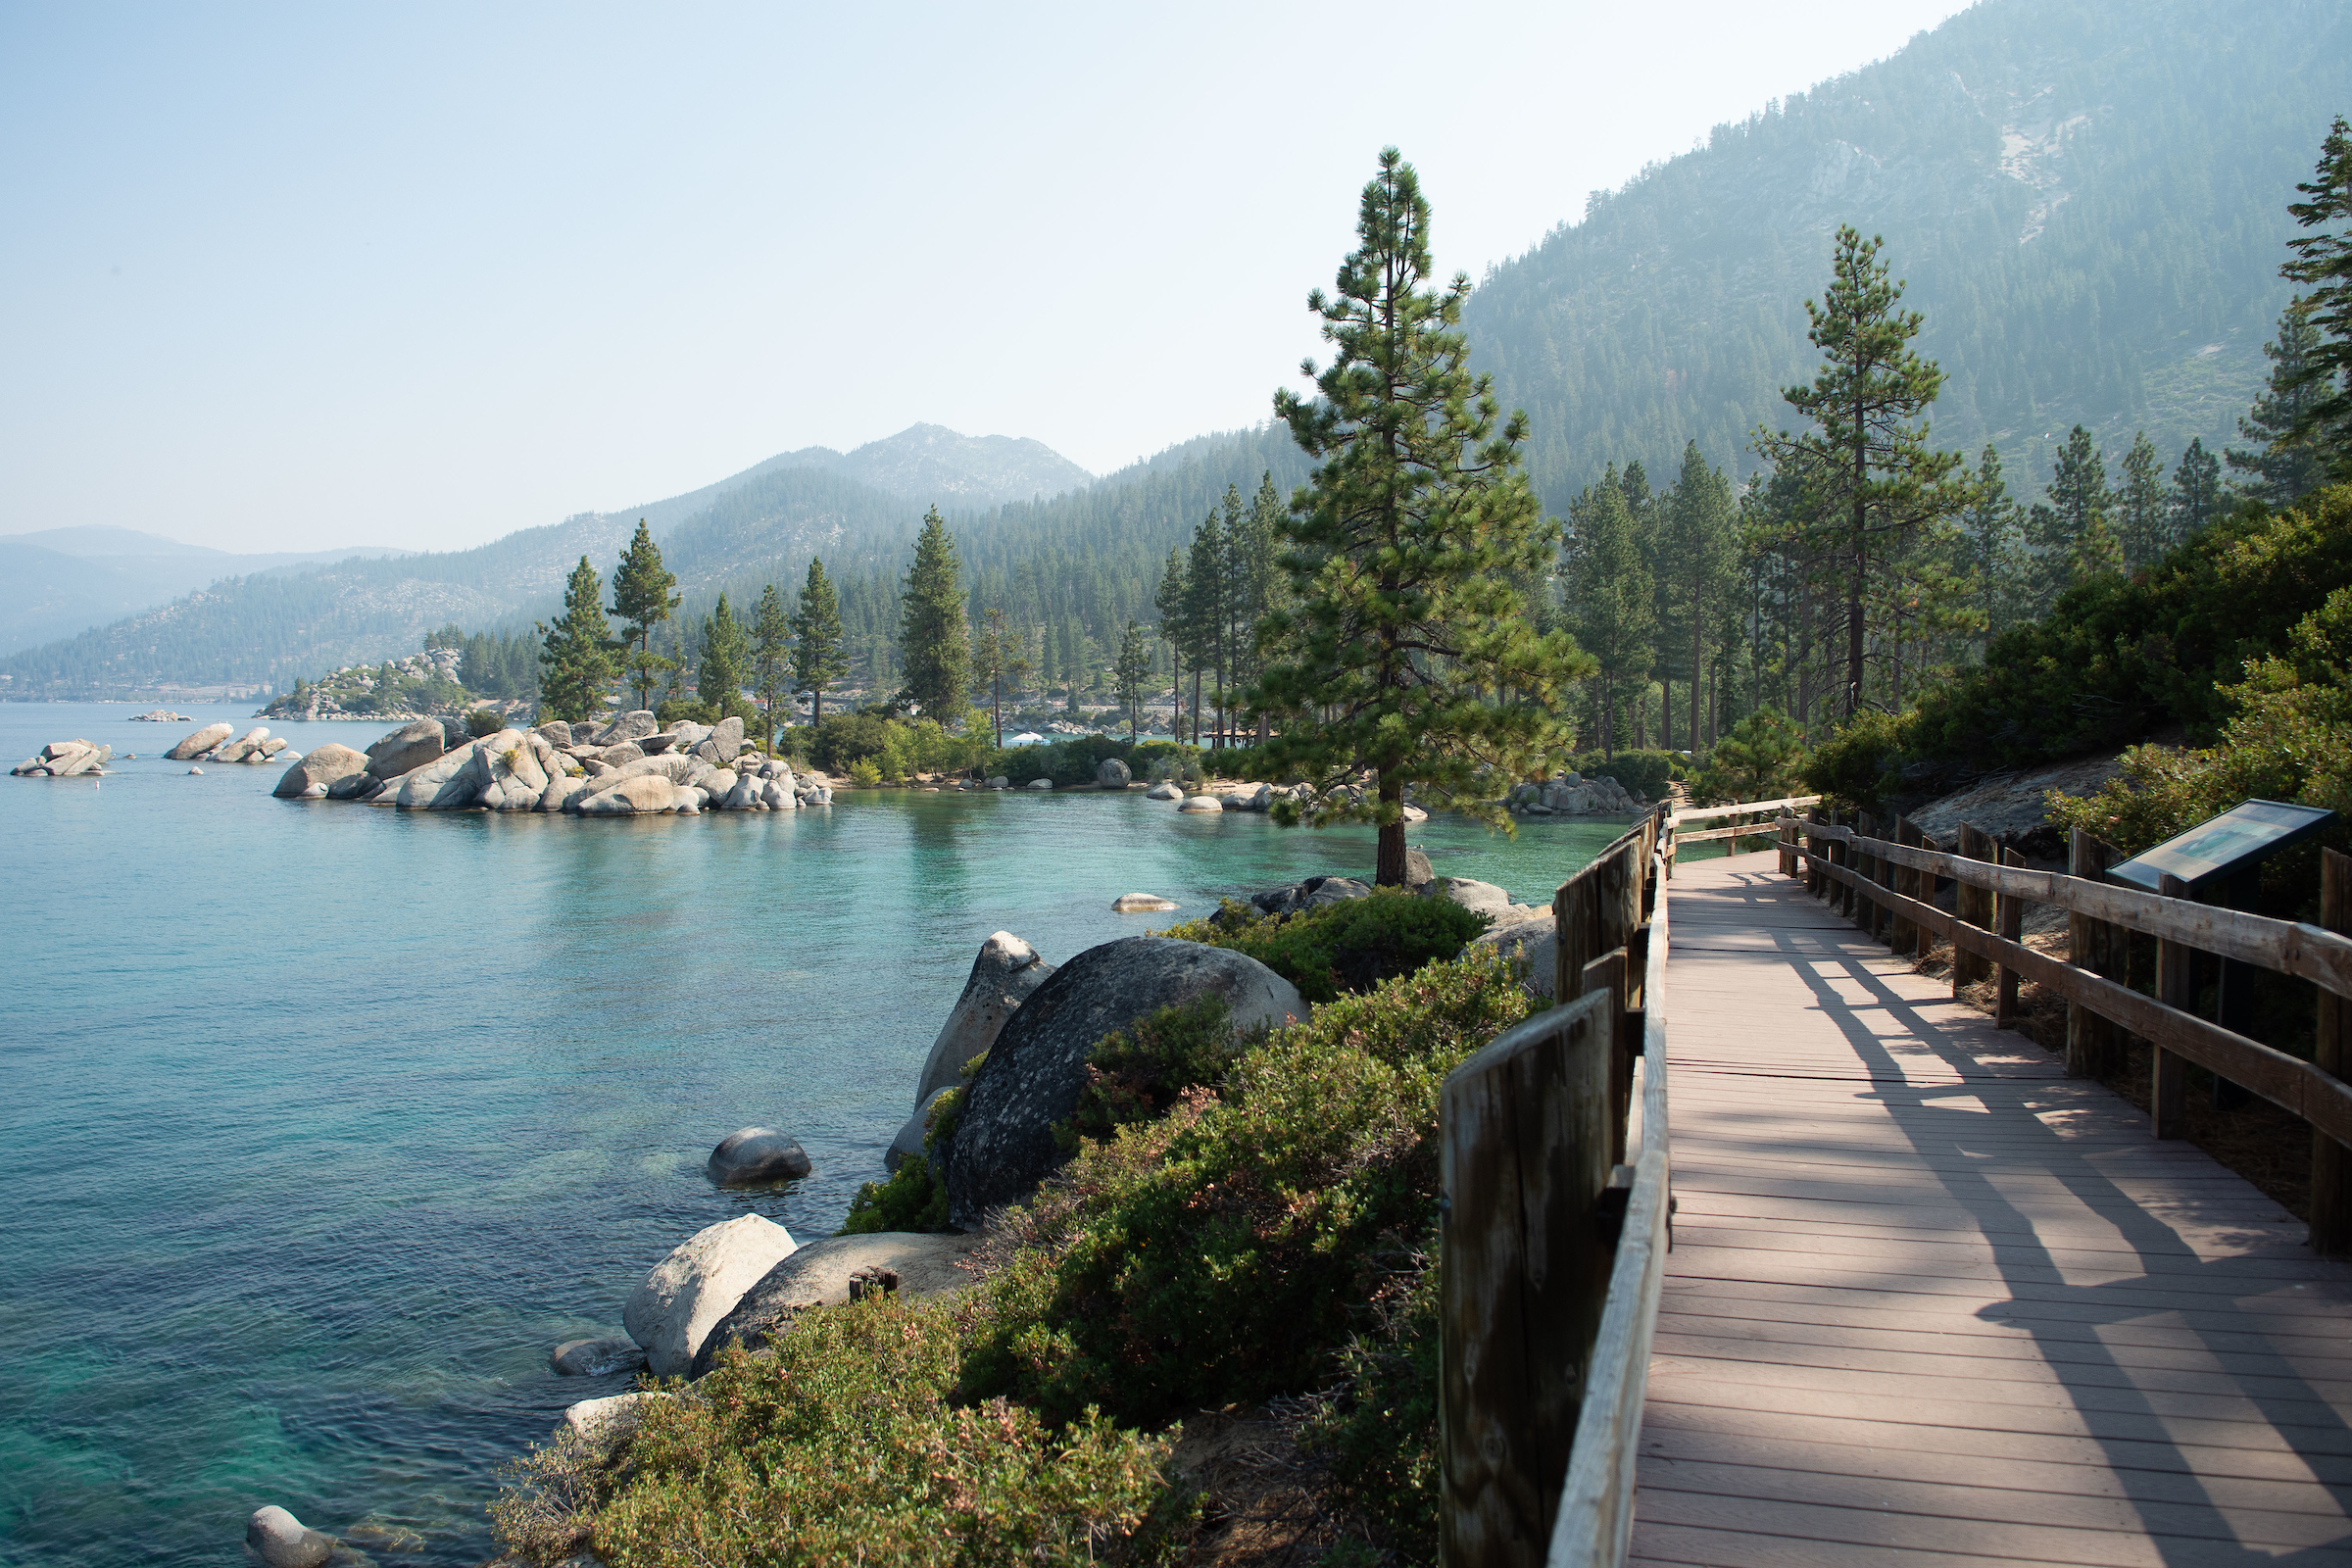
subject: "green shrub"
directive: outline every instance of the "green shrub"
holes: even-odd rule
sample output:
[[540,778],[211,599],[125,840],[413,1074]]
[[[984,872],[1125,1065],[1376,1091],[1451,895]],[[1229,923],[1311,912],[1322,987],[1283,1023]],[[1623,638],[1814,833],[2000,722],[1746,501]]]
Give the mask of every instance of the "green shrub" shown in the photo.
[[1597,751],[1585,753],[1574,760],[1570,765],[1586,777],[1610,777],[1629,792],[1655,801],[1665,798],[1668,786],[1682,761],[1678,754],[1662,750],[1626,751],[1620,750],[1611,758]]
[[2220,688],[2237,679],[2245,664],[2281,651],[2295,625],[2352,579],[2352,484],[2315,491],[2284,514],[2243,506],[2134,577],[2104,576],[2065,594],[2042,621],[2013,629],[1992,642],[1982,663],[1923,697],[1903,737],[1908,756],[1958,761],[1973,769],[2027,765],[2114,744],[2168,718],[2183,722],[2195,738],[2209,739],[2231,710]]
[[485,706],[468,710],[465,715],[465,725],[469,736],[479,738],[494,734],[506,726],[506,720],[504,714]]
[[[2215,746],[2196,750],[2144,745],[2124,752],[2119,775],[2085,798],[2050,795],[2050,815],[2063,826],[2082,828],[2133,855],[2250,798],[2284,800],[2328,808],[2341,814],[2323,840],[2342,849],[2352,826],[2352,588],[2338,589],[2289,632],[2283,653],[2247,662],[2242,680],[2221,689],[2217,699],[2231,711]],[[2317,847],[2304,847],[2267,861],[2262,875],[2266,899],[2275,912],[2301,913],[2317,896]]]
[[1019,786],[1044,776],[1062,788],[1096,783],[1098,763],[1110,757],[1129,762],[1131,771],[1136,767],[1129,755],[1136,749],[1123,740],[1107,735],[1068,736],[1044,745],[992,750],[981,763],[989,776],[1004,775]]
[[827,773],[846,773],[859,760],[880,757],[889,743],[890,722],[879,715],[861,712],[829,714],[805,732],[805,743],[810,762]]
[[1305,1446],[1325,1456],[1342,1499],[1405,1562],[1436,1561],[1438,1545],[1438,1435],[1440,1273],[1437,1265],[1438,1238],[1433,1232],[1414,1251],[1401,1255],[1371,1293],[1368,1327],[1351,1336],[1337,1354],[1338,1383],[1317,1409],[1303,1434]]
[[681,696],[665,700],[657,705],[655,711],[657,721],[665,727],[676,722],[685,721],[703,724],[716,723],[718,716],[713,704],[699,698],[690,698]]
[[1490,918],[1444,899],[1424,899],[1398,888],[1378,888],[1369,899],[1349,900],[1287,916],[1266,918],[1239,904],[1226,906],[1227,924],[1204,918],[1168,928],[1162,935],[1245,953],[1289,980],[1309,1004],[1327,1003],[1344,992],[1359,992],[1436,960],[1450,958],[1490,924]]
[[853,785],[862,788],[878,787],[883,781],[883,773],[875,760],[868,757],[852,762],[849,767],[849,778]]
[[1246,1048],[1232,1027],[1229,1007],[1224,998],[1211,994],[1195,1003],[1165,1007],[1098,1042],[1088,1062],[1088,1080],[1067,1127],[1072,1135],[1085,1138],[1105,1139],[1120,1126],[1155,1118],[1166,1113],[1187,1090],[1219,1082]]
[[946,1188],[936,1179],[927,1160],[911,1157],[884,1183],[864,1182],[856,1195],[844,1223],[836,1234],[847,1235],[894,1232],[936,1232],[948,1229]]
[[1120,1127],[1108,1141],[1091,1141],[1010,1224],[1025,1249],[987,1283],[976,1301],[961,1389],[966,1398],[1011,1395],[1054,1421],[1078,1420],[1091,1405],[1150,1427],[1183,1411],[1322,1388],[1389,1259],[1426,1235],[1437,1220],[1437,1096],[1446,1073],[1529,1012],[1531,1003],[1506,960],[1484,954],[1437,965],[1316,1009],[1311,1021],[1276,1032],[1243,1055],[1216,1089],[1194,1088],[1160,1120]]
[[1863,710],[1844,721],[1805,759],[1801,771],[1808,793],[1822,794],[1848,808],[1873,808],[1901,786],[1903,759],[1916,726],[1909,716],[1900,716],[1874,710]]
[[1122,1430],[1090,1410],[1055,1428],[1015,1403],[953,1403],[960,1348],[951,1306],[906,1305],[883,1296],[801,1314],[770,1354],[755,1358],[731,1347],[711,1373],[681,1398],[651,1403],[612,1464],[579,1475],[577,1461],[551,1450],[493,1510],[506,1544],[544,1563],[569,1556],[562,1522],[528,1517],[533,1481],[543,1477],[565,1494],[571,1533],[613,1568],[683,1568],[700,1564],[828,1565],[856,1562],[920,1565],[1145,1563],[1170,1560],[1193,1521],[1190,1497],[1167,1479],[1168,1441]]

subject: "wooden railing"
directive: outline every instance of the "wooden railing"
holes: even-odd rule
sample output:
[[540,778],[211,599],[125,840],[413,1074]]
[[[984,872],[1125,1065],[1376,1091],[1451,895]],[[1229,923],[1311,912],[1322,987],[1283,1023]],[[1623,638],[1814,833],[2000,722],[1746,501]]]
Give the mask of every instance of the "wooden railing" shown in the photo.
[[[1685,844],[1720,840],[1733,840],[1731,851],[1737,853],[1739,838],[1771,837],[1778,833],[1778,814],[1793,808],[1817,805],[1822,798],[1815,795],[1674,811],[1668,821],[1673,831],[1669,844],[1667,867],[1670,876],[1676,849]],[[1685,831],[1685,824],[1727,817],[1754,816],[1766,812],[1775,812],[1773,819],[1697,831]]]
[[1441,1100],[1443,1250],[1441,1355],[1442,1560],[1450,1568],[1474,1564],[1585,1568],[1622,1563],[1630,1535],[1636,1453],[1671,1217],[1665,1028],[1669,818],[1658,808],[1561,886],[1554,900],[1556,1004],[1506,1032],[1448,1075]]
[[[2322,925],[2292,922],[2189,902],[2181,885],[2168,878],[2168,894],[2153,894],[2081,875],[2031,869],[1979,831],[1962,827],[1960,855],[1936,852],[1913,825],[1898,818],[1891,842],[1866,817],[1841,825],[1816,818],[1782,820],[1782,864],[1862,926],[1902,952],[1938,938],[1954,946],[1954,990],[1991,970],[1998,975],[1996,1018],[2014,1022],[2018,980],[2030,979],[2061,996],[2068,1005],[2068,1070],[2084,1076],[2110,1067],[2127,1032],[2152,1047],[2151,1125],[2156,1138],[2179,1137],[2184,1116],[2186,1065],[2199,1066],[2294,1113],[2314,1129],[2311,1244],[2323,1253],[2352,1252],[2352,1088],[2341,1076],[2352,1064],[2352,858],[2323,850]],[[2198,1015],[2195,962],[2200,953],[2304,979],[2318,988],[2316,1050],[2309,1062]],[[2030,903],[2065,908],[2070,914],[2070,962],[2042,954],[2020,941],[2021,910]],[[2156,941],[2153,996],[2127,985],[2127,932]],[[2070,864],[2094,873],[2112,860],[2113,852],[2078,833]],[[1932,903],[1938,877],[1957,884],[1956,913]]]

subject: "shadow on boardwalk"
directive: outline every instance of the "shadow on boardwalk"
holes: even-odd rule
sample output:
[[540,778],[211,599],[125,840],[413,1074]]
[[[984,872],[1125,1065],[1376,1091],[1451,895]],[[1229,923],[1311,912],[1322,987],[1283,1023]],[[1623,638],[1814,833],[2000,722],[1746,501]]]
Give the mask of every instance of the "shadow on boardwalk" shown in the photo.
[[1670,999],[1679,1216],[1650,1381],[1633,1555],[1641,1561],[1721,1565],[2352,1562],[2352,1266],[2313,1258],[2292,1216],[2194,1148],[2151,1140],[2145,1115],[2101,1086],[2068,1080],[2047,1053],[1960,1004],[1777,872],[1770,854],[1682,865],[1674,878]]

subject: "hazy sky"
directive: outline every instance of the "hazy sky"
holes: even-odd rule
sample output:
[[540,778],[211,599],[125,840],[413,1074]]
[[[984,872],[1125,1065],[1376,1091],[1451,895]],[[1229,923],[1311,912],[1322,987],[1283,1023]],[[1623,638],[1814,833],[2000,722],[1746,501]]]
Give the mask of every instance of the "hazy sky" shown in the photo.
[[56,5],[0,0],[0,534],[84,522],[130,526],[222,548],[459,547],[581,511],[659,499],[808,443],[847,448],[921,421],[1037,438],[1098,472],[1200,432],[1258,421],[1318,341],[1303,302],[1349,248],[1355,194],[1390,141],[1421,168],[1443,267],[1479,273],[1717,123],[1884,55],[1962,7],[1953,0],[1420,6],[1050,6]]

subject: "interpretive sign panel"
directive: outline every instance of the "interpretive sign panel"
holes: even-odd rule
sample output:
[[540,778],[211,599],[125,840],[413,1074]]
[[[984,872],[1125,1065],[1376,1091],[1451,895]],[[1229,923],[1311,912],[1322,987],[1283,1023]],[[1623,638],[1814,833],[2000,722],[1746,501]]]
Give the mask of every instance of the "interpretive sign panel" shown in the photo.
[[2272,855],[2312,835],[2335,814],[2327,808],[2261,800],[2250,800],[2107,870],[2107,878],[2153,892],[2160,891],[2160,878],[2169,874],[2185,882],[2193,899],[2205,886],[2250,869]]

